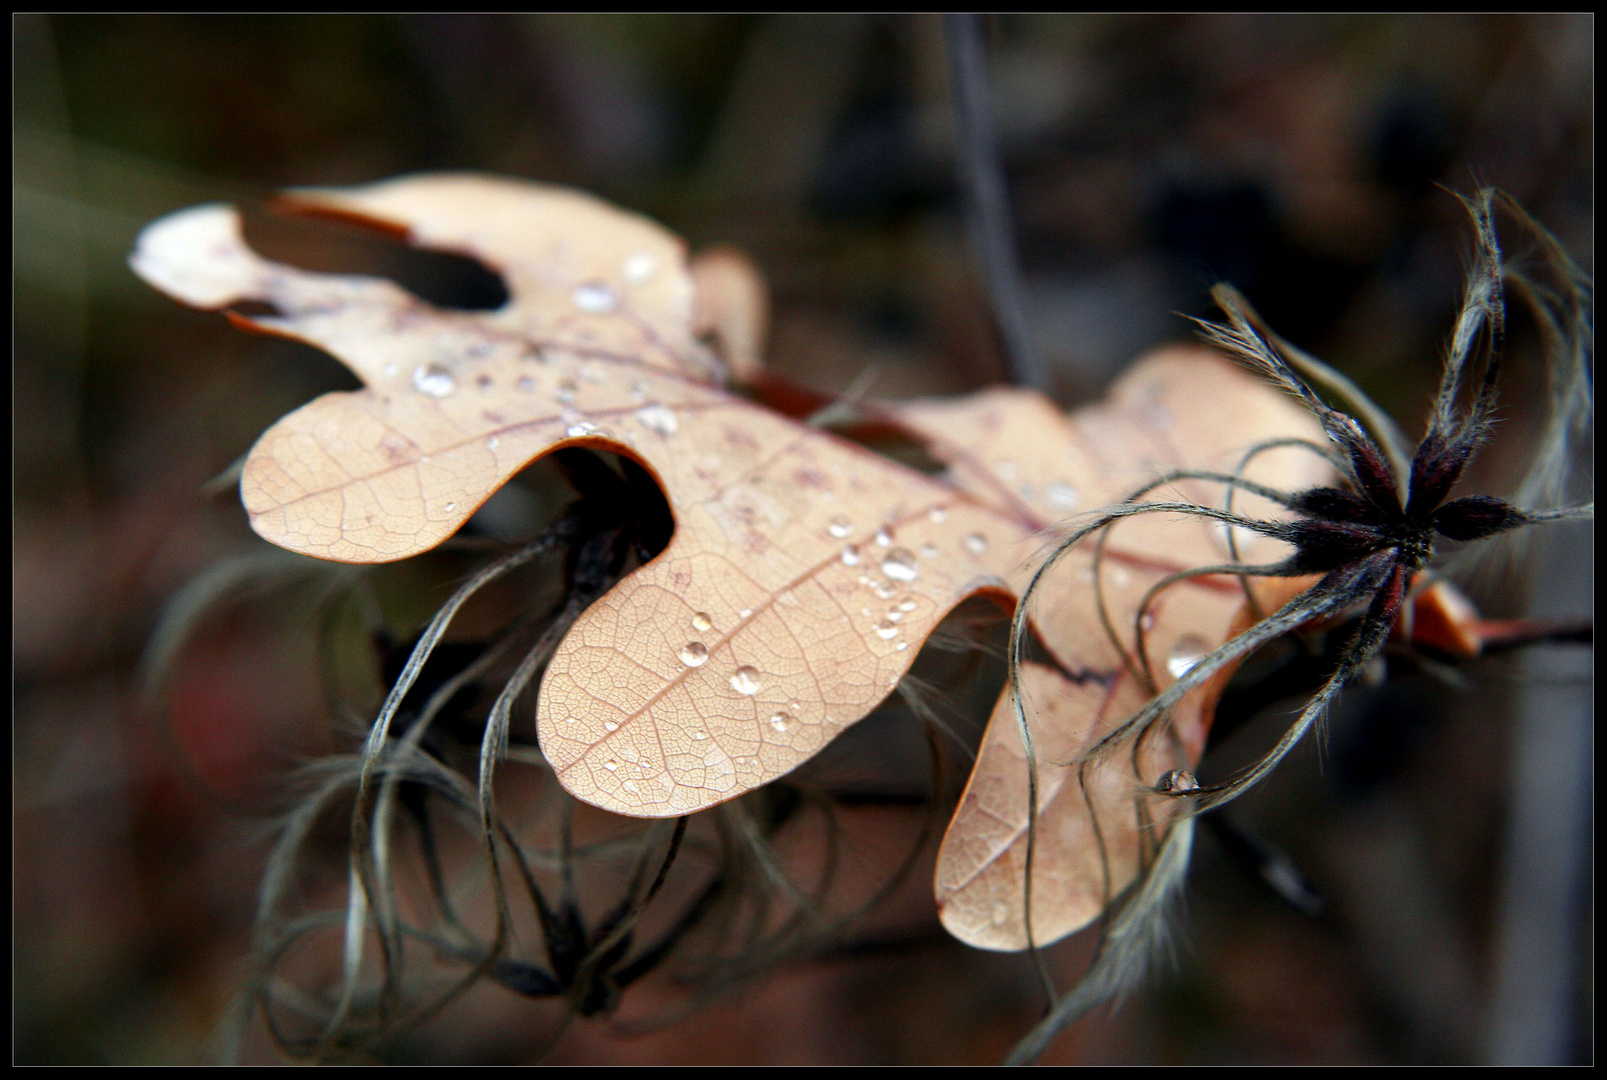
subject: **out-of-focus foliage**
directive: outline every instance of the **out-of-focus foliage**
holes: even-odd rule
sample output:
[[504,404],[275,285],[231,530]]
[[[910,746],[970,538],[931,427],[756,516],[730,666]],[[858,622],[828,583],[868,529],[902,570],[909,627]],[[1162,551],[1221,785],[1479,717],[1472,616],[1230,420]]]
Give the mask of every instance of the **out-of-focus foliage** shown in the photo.
[[[254,544],[235,503],[197,495],[276,417],[347,380],[333,360],[290,342],[255,339],[156,297],[123,262],[143,223],[198,201],[259,202],[280,186],[356,183],[423,169],[480,169],[582,186],[660,219],[696,244],[735,243],[757,260],[775,292],[770,366],[828,392],[875,368],[877,397],[968,390],[1000,380],[1002,369],[958,214],[942,23],[929,17],[19,17],[14,19],[16,1030],[19,1061],[173,1062],[199,1057],[242,973],[252,900],[265,850],[260,822],[287,767],[333,747],[336,727],[316,687],[311,594],[293,601],[248,596],[193,638],[169,684],[172,738],[141,703],[135,669],[161,602],[202,568]],[[1012,17],[993,23],[992,76],[1034,335],[1063,405],[1088,399],[1144,347],[1189,333],[1175,313],[1205,314],[1210,283],[1231,280],[1287,338],[1335,363],[1408,425],[1423,415],[1460,285],[1461,208],[1433,185],[1506,188],[1582,260],[1593,244],[1593,19],[1509,17]],[[1192,947],[1173,974],[1115,1017],[1092,1016],[1052,1048],[1048,1061],[1470,1061],[1484,1056],[1495,985],[1513,681],[1486,668],[1472,700],[1420,679],[1353,695],[1336,715],[1326,763],[1302,754],[1241,807],[1242,819],[1290,849],[1330,902],[1321,921],[1298,916],[1233,872],[1223,850],[1201,842],[1190,902]],[[788,970],[664,1033],[630,1042],[595,1024],[574,1024],[551,1061],[996,1061],[1041,1008],[1030,969],[941,941],[921,871],[876,926],[920,948]],[[314,269],[383,273],[444,304],[494,306],[500,286],[460,260],[418,254],[335,227],[289,224],[255,212],[246,233],[268,255]],[[522,1061],[535,1051],[526,1002],[491,990],[411,1046],[417,1060]],[[1502,493],[1522,468],[1539,386],[1532,326],[1514,321],[1503,422],[1472,483]],[[418,629],[462,564],[396,566],[378,579],[375,602],[400,639]],[[1476,598],[1493,617],[1518,607],[1521,581],[1491,577]],[[1088,945],[1075,940],[1050,960],[1074,976]],[[535,487],[510,517],[551,511]],[[364,657],[338,662],[361,684]]]

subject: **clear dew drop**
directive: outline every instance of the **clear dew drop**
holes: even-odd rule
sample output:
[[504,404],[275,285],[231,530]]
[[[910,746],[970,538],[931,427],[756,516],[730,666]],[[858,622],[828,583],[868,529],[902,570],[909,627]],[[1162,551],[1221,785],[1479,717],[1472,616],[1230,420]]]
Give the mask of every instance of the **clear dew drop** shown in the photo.
[[708,613],[699,611],[692,616],[691,623],[694,629],[700,632],[706,632],[712,629],[713,624],[711,618]]
[[902,620],[904,613],[895,607],[888,610],[886,614],[886,619],[890,622],[896,623]]
[[733,689],[744,696],[752,696],[758,693],[763,686],[759,672],[750,666],[744,665],[738,667],[731,677],[730,682]]
[[630,283],[638,285],[644,284],[652,279],[656,272],[657,262],[656,258],[649,252],[635,252],[624,261],[622,269],[625,280]]
[[840,539],[847,537],[852,530],[852,523],[845,515],[835,515],[828,524],[827,530],[832,537]]
[[1209,643],[1197,635],[1190,634],[1179,638],[1174,644],[1166,663],[1167,669],[1174,678],[1181,678],[1199,662],[1210,649]]
[[613,772],[617,770],[618,766],[618,762],[614,760],[609,760],[604,763],[604,768],[608,771]]
[[907,650],[909,647],[909,642],[905,641],[901,641],[896,645],[896,650],[901,652]]
[[707,732],[697,731],[692,733],[692,739],[695,741],[705,741],[708,737]]
[[890,579],[907,583],[915,580],[920,575],[914,554],[905,548],[899,547],[889,551],[881,562],[882,572]]
[[561,404],[570,404],[575,398],[578,387],[573,379],[565,378],[559,382],[555,395],[556,400]]
[[679,424],[677,415],[672,409],[661,404],[651,404],[638,409],[635,414],[638,421],[649,430],[664,437],[673,436],[678,430]]
[[861,559],[860,552],[857,546],[850,544],[845,546],[841,549],[840,556],[841,561],[844,565],[851,566],[858,565]]
[[980,556],[988,550],[988,540],[981,533],[972,533],[965,538],[963,542],[965,548],[971,555]]
[[752,609],[748,608],[743,608],[738,612],[739,619],[748,619],[752,614]]
[[456,501],[449,501],[444,504],[444,510],[449,513],[455,511],[457,507]]
[[499,444],[499,438],[495,435],[486,437],[485,444],[489,449],[496,449]]
[[604,726],[605,730],[611,733],[617,730],[619,726],[616,722],[610,721],[605,721]]
[[579,421],[569,425],[566,429],[566,437],[579,437],[599,433],[600,429],[593,423],[586,421]]
[[456,383],[452,374],[442,366],[432,364],[416,367],[412,377],[413,384],[419,392],[438,399],[450,396],[456,390]]
[[1049,484],[1045,491],[1050,503],[1061,510],[1070,510],[1076,507],[1080,501],[1080,497],[1075,488],[1063,482],[1058,482]]
[[874,538],[876,545],[883,547],[888,547],[892,545],[893,541],[893,533],[890,527],[885,526],[878,529]]
[[1155,785],[1154,790],[1159,793],[1167,793],[1186,792],[1198,790],[1200,784],[1192,773],[1184,769],[1177,769],[1164,772]]
[[796,723],[795,718],[785,712],[778,711],[772,714],[769,719],[770,726],[778,732],[786,733]]
[[692,641],[681,647],[680,656],[683,663],[690,667],[699,667],[707,661],[709,655],[707,648],[702,642]]
[[898,627],[892,622],[884,619],[875,625],[874,630],[878,637],[884,640],[890,640],[899,633]]
[[898,609],[902,612],[906,613],[913,612],[918,605],[916,601],[912,598],[906,598],[898,604]]
[[572,303],[582,311],[593,314],[605,314],[613,311],[617,308],[619,300],[615,290],[605,282],[590,282],[577,287],[572,294]]
[[947,520],[947,511],[941,507],[934,507],[929,511],[928,516],[929,520],[935,524],[941,524]]

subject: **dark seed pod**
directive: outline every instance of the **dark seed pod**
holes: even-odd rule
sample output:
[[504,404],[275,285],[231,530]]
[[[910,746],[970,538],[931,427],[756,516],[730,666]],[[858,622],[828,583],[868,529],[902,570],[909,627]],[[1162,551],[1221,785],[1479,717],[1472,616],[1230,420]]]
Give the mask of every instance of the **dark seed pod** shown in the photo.
[[1495,497],[1475,495],[1457,499],[1440,507],[1433,515],[1433,525],[1438,532],[1451,539],[1464,541],[1477,539],[1529,524],[1529,515],[1508,503]]

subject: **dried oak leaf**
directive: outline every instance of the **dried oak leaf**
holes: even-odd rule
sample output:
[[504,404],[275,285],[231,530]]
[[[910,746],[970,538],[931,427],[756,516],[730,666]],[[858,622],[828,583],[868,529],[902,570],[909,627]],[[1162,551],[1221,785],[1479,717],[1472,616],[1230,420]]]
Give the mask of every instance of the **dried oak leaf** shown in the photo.
[[[1033,937],[1044,945],[1089,923],[1138,872],[1141,843],[1156,844],[1178,805],[1152,791],[1162,773],[1197,764],[1208,732],[1215,684],[1185,697],[1172,712],[1165,736],[1081,770],[1066,765],[1173,682],[1195,660],[1227,639],[1245,598],[1237,579],[1214,576],[1184,581],[1159,594],[1143,621],[1154,686],[1149,688],[1124,663],[1097,609],[1092,543],[1065,555],[1031,615],[1054,664],[1026,663],[1020,676],[1038,761],[1038,812],[1032,899]],[[925,434],[934,455],[947,462],[955,486],[1042,535],[1075,511],[1118,503],[1162,474],[1183,468],[1238,473],[1275,487],[1298,490],[1329,478],[1328,463],[1302,447],[1271,450],[1241,469],[1246,448],[1281,437],[1321,440],[1313,421],[1285,398],[1204,349],[1175,347],[1152,354],[1129,369],[1104,402],[1064,417],[1039,395],[998,389],[953,402],[913,403],[898,410],[907,425]],[[1008,690],[995,706],[973,773],[939,851],[935,886],[943,923],[956,937],[978,947],[1016,951],[1027,946],[1023,899],[1027,840],[1028,769]],[[1158,514],[1125,519],[1111,526],[1100,572],[1112,628],[1129,656],[1135,655],[1135,618],[1147,589],[1171,572],[1229,561],[1226,531],[1207,519]],[[1222,486],[1179,481],[1148,497],[1221,505]],[[1251,562],[1274,562],[1288,553],[1281,545],[1242,531],[1236,537],[1239,555]],[[1279,516],[1271,503],[1251,497],[1235,505],[1262,518]],[[1029,568],[1016,567],[1009,578],[1017,593]]]
[[[669,547],[589,608],[557,649],[542,684],[537,717],[542,748],[563,784],[578,797],[616,813],[649,817],[687,814],[741,794],[793,770],[889,694],[934,626],[965,597],[988,592],[1013,602],[1057,522],[1121,498],[1168,468],[1238,469],[1243,448],[1272,437],[1319,437],[1310,417],[1277,392],[1204,349],[1172,348],[1136,365],[1104,403],[1067,417],[1040,395],[1015,389],[886,407],[886,413],[951,467],[932,478],[726,392],[696,330],[755,323],[697,308],[683,242],[652,222],[574,191],[480,176],[413,176],[361,188],[297,192],[291,207],[403,232],[413,244],[471,255],[505,276],[511,300],[492,312],[438,310],[387,281],[308,272],[263,260],[246,246],[232,208],[206,205],[164,218],[142,233],[131,265],[174,298],[205,309],[262,301],[278,312],[234,321],[320,346],[356,372],[364,388],[322,396],[276,423],[254,446],[242,471],[241,495],[257,533],[295,552],[352,563],[399,560],[440,544],[513,474],[556,448],[578,444],[633,457],[659,480],[676,521]],[[1171,737],[1082,779],[1057,766],[1148,696],[1123,665],[1094,608],[1090,553],[1073,553],[1042,596],[1034,621],[1054,664],[1031,664],[1024,673],[1039,746],[1041,812],[1033,923],[1043,943],[1086,923],[1133,875],[1141,840],[1133,794],[1165,770],[1197,760],[1210,716],[1197,696],[1174,711]],[[1012,711],[1003,697],[939,859],[938,891],[945,924],[962,939],[987,948],[1020,948],[1026,780]],[[1163,574],[1224,559],[1220,537],[1197,520],[1144,517],[1113,528],[1104,566],[1111,619],[1130,650],[1139,597]],[[1242,597],[1235,582],[1203,578],[1162,593],[1147,637],[1164,660],[1220,643]],[[1299,450],[1262,456],[1247,475],[1291,489],[1322,480],[1327,466]],[[1163,495],[1220,501],[1221,485],[1180,483]],[[1107,859],[1089,844],[1095,806]],[[1164,828],[1171,803],[1147,811]],[[1246,512],[1273,509],[1241,495]]]

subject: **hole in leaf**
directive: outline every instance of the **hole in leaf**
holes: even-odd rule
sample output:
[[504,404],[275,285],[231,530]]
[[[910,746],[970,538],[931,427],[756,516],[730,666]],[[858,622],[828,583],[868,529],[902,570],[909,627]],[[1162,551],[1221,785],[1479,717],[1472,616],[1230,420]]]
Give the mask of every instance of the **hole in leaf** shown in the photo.
[[342,218],[272,213],[262,207],[242,207],[245,237],[252,248],[268,259],[316,272],[388,278],[435,307],[459,310],[495,310],[507,304],[510,294],[501,276],[476,259],[464,255],[410,246],[400,235]]

